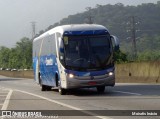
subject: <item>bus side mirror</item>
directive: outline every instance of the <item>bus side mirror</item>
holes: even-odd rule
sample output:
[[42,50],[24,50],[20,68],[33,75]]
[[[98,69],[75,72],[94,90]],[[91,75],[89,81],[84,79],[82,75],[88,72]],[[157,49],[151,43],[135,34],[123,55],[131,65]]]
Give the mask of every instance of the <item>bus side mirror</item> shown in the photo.
[[119,39],[115,36],[111,35],[111,40],[113,45],[114,51],[118,51],[119,49]]
[[59,52],[62,54],[64,54],[64,45],[61,38],[59,36],[58,40],[59,44],[58,43],[59,47],[58,45],[59,49]]

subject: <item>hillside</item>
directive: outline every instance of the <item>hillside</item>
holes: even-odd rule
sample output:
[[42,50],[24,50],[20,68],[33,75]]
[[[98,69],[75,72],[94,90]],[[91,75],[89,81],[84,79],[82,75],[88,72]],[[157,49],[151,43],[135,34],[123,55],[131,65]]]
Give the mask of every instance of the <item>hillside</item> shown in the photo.
[[[124,5],[120,3],[113,5],[108,4],[106,5],[98,5],[97,4],[95,8],[88,7],[85,12],[81,13],[78,13],[74,15],[70,15],[66,18],[62,19],[60,22],[49,26],[46,30],[48,30],[58,25],[73,24],[78,24],[92,22],[98,24],[104,25],[105,26],[109,29],[110,33],[115,35],[120,39],[121,43],[121,50],[126,53],[131,54],[132,50],[131,45],[132,39],[132,35],[131,30],[133,26],[133,17],[134,19],[134,25],[136,36],[137,49],[137,53],[142,53],[150,51],[160,51],[160,5],[160,1],[158,1],[157,4],[149,3],[136,6],[124,6]],[[40,34],[44,32],[40,31]],[[159,57],[160,53],[158,53]],[[91,20],[88,19],[91,18]]]

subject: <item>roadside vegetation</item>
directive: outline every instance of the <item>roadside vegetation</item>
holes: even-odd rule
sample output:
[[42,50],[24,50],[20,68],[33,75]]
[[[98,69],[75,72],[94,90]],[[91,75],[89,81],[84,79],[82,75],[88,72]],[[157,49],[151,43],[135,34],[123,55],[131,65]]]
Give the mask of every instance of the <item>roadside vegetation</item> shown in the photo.
[[4,47],[5,46],[0,47],[0,67],[3,69],[4,68],[9,70],[14,69],[28,69],[32,68],[32,41],[28,38],[25,37],[23,38],[18,42],[17,42],[15,47],[14,48],[10,48]]

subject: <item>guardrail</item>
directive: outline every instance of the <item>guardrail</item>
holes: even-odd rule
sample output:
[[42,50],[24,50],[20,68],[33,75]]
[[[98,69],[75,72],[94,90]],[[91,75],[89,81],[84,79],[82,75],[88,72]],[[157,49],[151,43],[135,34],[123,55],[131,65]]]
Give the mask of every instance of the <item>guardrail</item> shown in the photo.
[[[123,83],[160,83],[160,61],[158,62],[149,62],[133,63],[117,64],[116,67],[116,82]],[[0,73],[0,75],[3,75],[9,77],[25,78],[29,78],[33,79],[34,77],[33,70],[23,71],[9,71],[1,70]]]
[[153,62],[145,62],[131,63],[117,64],[116,67],[116,80],[117,78],[116,82],[120,82],[124,83],[122,82],[135,83],[160,83],[160,61],[157,61]]
[[1,75],[9,77],[22,78],[34,78],[33,70],[23,71],[11,71],[1,70],[0,72],[0,76]]

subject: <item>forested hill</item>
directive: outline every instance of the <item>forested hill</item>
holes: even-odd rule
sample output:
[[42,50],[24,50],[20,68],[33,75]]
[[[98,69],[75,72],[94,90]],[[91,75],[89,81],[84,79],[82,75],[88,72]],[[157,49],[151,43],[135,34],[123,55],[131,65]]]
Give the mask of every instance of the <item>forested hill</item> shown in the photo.
[[160,34],[160,1],[156,3],[158,4],[149,3],[136,6],[124,6],[124,5],[120,3],[113,5],[107,4],[109,5],[96,5],[96,7],[94,8],[87,7],[89,8],[84,12],[82,13],[78,13],[74,15],[70,15],[66,18],[62,19],[59,23],[55,23],[55,24],[48,27],[48,29],[50,29],[58,25],[71,24],[84,23],[88,22],[88,17],[91,16],[92,18],[93,23],[95,23],[100,24],[105,26],[110,30],[111,34],[114,34],[121,38],[119,39],[125,40],[130,34],[126,31],[130,29],[129,26],[130,28],[131,17],[134,16],[135,18],[137,32],[138,31],[140,32],[136,35],[139,37],[139,35],[149,34],[151,35]]
[[[135,21],[135,26],[137,42],[141,42],[147,37],[151,38],[155,37],[156,40],[159,34],[160,37],[160,1],[158,1],[157,4],[150,3],[146,4],[142,4],[137,6],[124,6],[124,5],[120,3],[113,5],[108,4],[106,5],[96,5],[95,8],[88,7],[85,12],[81,13],[78,13],[74,15],[70,15],[66,18],[62,19],[61,21],[50,26],[46,29],[48,30],[58,25],[70,24],[85,23],[89,22],[89,17],[91,17],[93,23],[100,24],[105,26],[109,29],[110,33],[116,35],[121,40],[122,49],[126,49],[125,45],[131,42],[130,36],[131,38],[131,33],[130,31],[132,27],[132,20],[133,16]],[[40,31],[41,34],[44,31]],[[141,47],[140,50],[142,50]]]
[[[147,3],[149,4],[144,4],[136,6],[124,6],[123,4],[119,3],[115,5],[96,5],[95,8],[88,7],[85,12],[81,13],[76,13],[78,14],[68,16],[68,17],[63,19],[59,22],[49,26],[46,30],[46,31],[54,27],[59,25],[70,24],[79,24],[84,23],[91,22],[103,25],[107,27],[109,29],[110,33],[116,35],[120,40],[120,51],[117,53],[115,53],[116,61],[121,63],[122,62],[133,60],[143,61],[160,60],[160,1],[156,3],[158,4]],[[5,47],[0,47],[0,67],[5,68],[9,67],[10,68],[31,68],[32,66],[32,51],[31,53],[32,47],[32,43],[30,39],[26,38],[22,38],[20,42],[17,42],[15,47],[10,49]],[[137,57],[134,57],[132,43],[132,35],[133,25],[135,28],[137,49]],[[38,35],[42,34],[45,31],[41,30]],[[91,18],[91,20],[88,19]]]

